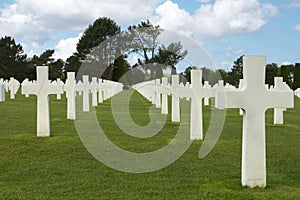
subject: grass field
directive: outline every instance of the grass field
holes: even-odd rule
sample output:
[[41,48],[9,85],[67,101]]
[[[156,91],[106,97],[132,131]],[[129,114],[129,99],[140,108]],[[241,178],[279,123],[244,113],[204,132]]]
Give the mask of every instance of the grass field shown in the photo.
[[[264,190],[259,188],[249,189],[241,186],[241,147],[242,117],[238,115],[238,109],[228,109],[224,128],[221,137],[211,153],[203,159],[199,159],[198,155],[202,142],[194,141],[186,153],[172,164],[165,168],[150,173],[134,174],[117,171],[106,166],[98,161],[86,150],[78,136],[73,121],[66,120],[66,99],[56,100],[55,96],[51,96],[51,138],[36,138],[36,97],[26,98],[19,94],[15,100],[8,99],[0,104],[0,199],[300,199],[300,99],[295,99],[295,109],[289,109],[285,114],[285,125],[273,126],[273,110],[268,110],[266,114],[267,156],[267,186]],[[160,133],[151,138],[139,139],[126,135],[116,126],[110,110],[110,99],[96,108],[101,126],[112,141],[122,148],[135,152],[146,152],[161,148],[169,142],[178,128],[178,124],[170,122],[170,115],[168,115],[168,122]],[[149,121],[148,108],[152,105],[136,92],[130,102],[131,115],[138,125],[146,125]],[[210,116],[210,107],[204,107],[204,130],[208,127]]]

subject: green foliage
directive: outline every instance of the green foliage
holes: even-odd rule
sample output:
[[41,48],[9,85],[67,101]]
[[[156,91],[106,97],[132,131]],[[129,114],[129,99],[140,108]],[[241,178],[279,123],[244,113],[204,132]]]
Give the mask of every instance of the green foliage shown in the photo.
[[195,66],[190,66],[186,68],[182,75],[183,75],[184,79],[189,82],[191,83],[191,70],[194,70],[199,68]]
[[122,55],[122,56],[118,57],[120,58],[115,59],[113,66],[112,79],[114,81],[118,82],[126,72],[130,70],[130,66],[125,58],[126,57]]
[[[73,53],[73,55],[68,58],[66,62],[65,71],[73,71],[77,74],[78,71],[81,66],[83,60],[87,59],[87,54],[91,53],[92,50],[103,42],[116,35],[120,33],[120,27],[116,23],[116,22],[109,18],[105,17],[101,17],[94,21],[94,23],[90,25],[84,32],[79,41],[77,45],[77,52]],[[113,67],[111,66],[112,62],[108,61],[105,63],[101,63],[101,67],[104,67],[105,71],[102,78],[112,79],[112,73]],[[102,50],[98,52],[94,52],[98,56],[102,57],[102,60],[104,60],[108,57],[107,53],[111,52],[112,48],[115,49],[115,47],[111,46],[106,46],[102,45]],[[104,52],[105,54],[101,54]]]
[[267,64],[266,67],[266,74],[265,83],[270,85],[274,85],[274,76],[275,78],[278,73],[278,65],[275,63],[271,63],[273,64]]
[[84,32],[77,45],[77,51],[79,54],[83,54],[85,55],[89,53],[93,48],[97,46],[102,42],[119,33],[120,33],[120,28],[116,23],[115,21],[109,18],[105,17],[101,17],[94,21],[94,23],[87,28]]
[[293,90],[297,90],[295,89],[300,88],[300,63],[296,63],[295,66],[294,78],[293,83]]
[[25,78],[27,74],[25,73],[27,64],[27,57],[24,53],[23,48],[20,44],[16,44],[15,40],[9,36],[5,36],[0,39],[0,77],[5,79],[9,79],[9,77],[13,77],[20,81],[21,81]]
[[[134,53],[142,57],[138,59],[136,65],[143,67],[145,71],[150,70],[150,79],[159,78],[163,76],[163,69],[170,67],[172,74],[176,74],[176,70],[175,65],[181,61],[188,54],[187,50],[183,50],[183,47],[180,41],[176,42],[172,42],[167,46],[163,45],[159,45],[158,37],[164,30],[157,26],[152,25],[149,20],[147,22],[143,21],[137,25],[129,26],[126,34],[129,39],[129,45],[130,53]],[[152,64],[156,63],[156,65]]]
[[239,83],[239,80],[242,79],[243,79],[243,56],[240,56],[235,62],[234,60],[234,64],[231,70],[228,74],[228,83],[229,83],[234,86],[237,87],[238,87]]
[[282,65],[278,71],[278,76],[279,76],[283,77],[283,81],[287,83],[291,89],[293,85],[293,76],[295,68],[295,66],[293,65]]
[[58,78],[62,79],[63,80],[65,79],[63,71],[65,63],[62,59],[60,59],[56,60],[52,57],[55,51],[53,50],[47,50],[44,52],[39,56],[35,55],[28,61],[28,65],[30,72],[28,78],[31,80],[35,80],[36,78],[36,66],[49,66],[49,80],[55,80]]

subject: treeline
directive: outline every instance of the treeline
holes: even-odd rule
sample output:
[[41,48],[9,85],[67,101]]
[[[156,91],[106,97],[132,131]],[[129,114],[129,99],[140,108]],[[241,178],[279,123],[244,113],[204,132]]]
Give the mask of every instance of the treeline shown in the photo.
[[[22,45],[16,43],[14,39],[9,36],[5,36],[0,39],[0,77],[7,79],[10,77],[14,77],[21,82],[26,78],[32,80],[36,80],[36,66],[43,65],[49,66],[49,78],[52,80],[59,78],[65,81],[67,72],[72,71],[77,72],[84,62],[92,63],[97,61],[97,67],[102,69],[101,74],[102,78],[115,81],[122,79],[124,83],[129,85],[139,81],[159,78],[163,76],[163,72],[167,67],[171,70],[171,74],[177,74],[176,66],[188,53],[179,41],[172,42],[167,46],[159,44],[158,37],[164,31],[158,26],[154,26],[148,21],[143,21],[136,25],[131,25],[125,30],[121,30],[114,20],[106,17],[101,17],[92,24],[87,27],[76,46],[76,51],[65,61],[61,59],[53,59],[54,50],[48,49],[40,55],[35,55],[29,58],[24,52]],[[266,83],[273,86],[274,76],[282,76],[285,82],[293,89],[300,87],[300,64],[295,64],[278,66],[275,62],[266,66]],[[228,72],[222,69],[215,71],[202,67],[204,79],[209,80],[211,84],[216,83],[220,78],[237,87],[242,76],[243,64],[241,55],[234,63],[230,71]],[[188,66],[184,72],[180,73],[185,79],[190,80],[190,70],[198,67],[196,66]],[[128,59],[134,56],[138,57],[137,62],[129,64]],[[144,76],[135,76],[141,74]]]
[[[274,77],[283,77],[283,81],[287,83],[289,87],[295,90],[300,87],[300,63],[279,66],[276,63],[266,64],[265,84],[274,85]],[[223,69],[213,70],[206,68],[202,68],[203,78],[205,80],[209,80],[210,84],[213,85],[218,82],[220,75],[225,82],[238,87],[239,83],[239,80],[243,78],[243,56],[241,56],[235,60],[231,69],[228,73]],[[198,67],[194,66],[192,67],[188,67],[185,71],[180,74],[190,82],[190,70],[194,69],[198,69]]]

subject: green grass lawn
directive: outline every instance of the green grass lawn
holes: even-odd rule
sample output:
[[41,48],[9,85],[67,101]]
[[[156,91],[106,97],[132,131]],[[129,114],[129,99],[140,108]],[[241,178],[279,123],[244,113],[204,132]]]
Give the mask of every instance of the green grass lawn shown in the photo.
[[[66,119],[66,99],[56,100],[55,96],[51,96],[51,138],[36,138],[36,97],[32,96],[28,98],[18,94],[15,100],[8,99],[0,104],[0,199],[300,199],[300,99],[295,99],[295,109],[289,109],[285,114],[285,124],[273,126],[273,110],[268,110],[266,114],[267,156],[267,187],[263,189],[258,188],[250,189],[241,186],[241,147],[242,117],[238,115],[238,109],[228,109],[224,128],[221,137],[211,153],[202,160],[198,156],[202,141],[194,141],[186,153],[168,167],[153,172],[138,174],[125,173],[111,169],[98,161],[85,149],[75,129],[74,122]],[[110,110],[110,99],[96,108],[100,124],[110,139],[121,148],[135,152],[147,152],[155,150],[167,145],[177,131],[179,124],[170,122],[170,113],[167,118],[167,123],[160,133],[151,138],[143,139],[136,138],[126,135],[116,126]],[[149,122],[148,109],[152,105],[137,93],[132,96],[130,103],[131,116],[138,125],[145,125]],[[210,107],[204,107],[204,129],[206,130],[209,124],[210,114]]]

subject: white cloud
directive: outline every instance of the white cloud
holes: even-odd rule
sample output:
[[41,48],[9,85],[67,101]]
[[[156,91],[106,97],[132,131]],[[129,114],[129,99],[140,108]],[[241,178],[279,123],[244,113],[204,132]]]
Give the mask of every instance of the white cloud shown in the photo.
[[151,19],[152,22],[153,20],[155,24],[159,24],[161,27],[172,30],[181,31],[184,33],[189,34],[189,31],[184,28],[188,25],[186,24],[191,24],[193,20],[189,13],[183,9],[179,8],[178,4],[174,3],[171,1],[166,1],[166,2],[159,6],[155,11],[157,15]]
[[294,30],[300,31],[300,24],[296,25],[293,27],[293,31]]
[[35,54],[39,54],[47,48],[49,44],[53,45],[56,44],[56,56],[65,58],[68,55],[75,49],[75,45],[78,38],[61,38],[66,36],[59,35],[59,33],[76,33],[83,32],[86,27],[96,19],[103,16],[113,18],[118,24],[126,26],[150,18],[153,23],[159,24],[164,28],[169,29],[193,38],[201,42],[201,39],[208,37],[218,37],[225,34],[241,34],[258,31],[263,25],[267,23],[268,18],[277,14],[277,9],[274,5],[260,3],[259,0],[197,0],[204,3],[192,14],[181,8],[175,3],[170,0],[149,0],[145,1],[137,0],[126,1],[126,3],[122,0],[63,0],[53,0],[49,1],[41,0],[16,0],[11,4],[6,4],[4,8],[0,10],[0,36],[9,35],[22,42],[26,53]]
[[170,28],[173,30],[181,31],[184,33],[193,33],[193,35],[199,38],[214,37],[218,37],[224,34],[244,34],[259,31],[267,22],[268,18],[278,14],[277,8],[271,4],[263,4],[256,0],[217,0],[212,3],[203,4],[197,9],[195,13],[191,15],[183,9],[179,8],[178,4],[168,1],[161,5],[156,10],[156,16],[153,18],[155,22],[162,25],[162,27]]
[[283,61],[285,62],[282,62],[280,66],[285,65],[292,65],[292,63],[288,61]]
[[77,37],[65,39],[60,40],[56,46],[55,47],[55,52],[53,56],[56,59],[60,58],[64,60],[65,60],[73,54],[76,50],[76,45],[81,37],[82,35],[82,33],[80,33]]
[[[127,1],[125,4],[123,0],[84,0],[86,1],[78,0],[53,0],[49,1],[41,0],[16,0],[11,4],[4,4],[4,8],[0,9],[0,36],[8,35],[25,44],[28,51],[26,53],[33,50],[36,53],[41,53],[48,43],[54,44],[57,43],[61,36],[57,36],[57,32],[70,32],[74,33],[83,32],[85,28],[99,17],[109,17],[115,20],[119,25],[127,25],[136,21],[149,18],[157,6],[162,0],[149,0],[145,1],[135,0]],[[32,44],[37,43],[40,49],[36,49]],[[61,41],[66,42],[70,41]]]

